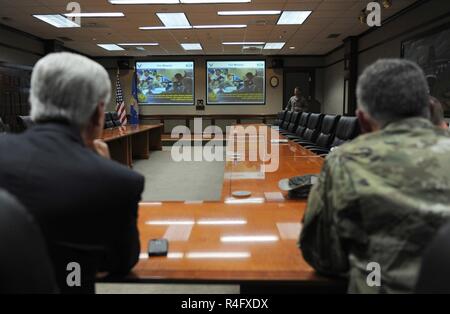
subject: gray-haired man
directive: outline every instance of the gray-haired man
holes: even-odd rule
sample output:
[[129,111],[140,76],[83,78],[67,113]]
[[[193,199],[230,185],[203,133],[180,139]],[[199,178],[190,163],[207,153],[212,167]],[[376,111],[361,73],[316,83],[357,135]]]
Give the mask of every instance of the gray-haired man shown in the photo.
[[[59,287],[62,292],[94,292],[95,270],[119,274],[127,273],[137,262],[140,250],[137,226],[137,210],[144,184],[144,177],[123,166],[104,157],[107,153],[104,143],[94,141],[100,137],[103,128],[105,104],[110,100],[111,86],[109,75],[102,66],[83,56],[67,53],[59,53],[46,56],[35,65],[32,76],[30,96],[31,116],[36,125],[23,134],[0,136],[0,186],[18,198],[35,218],[42,230],[52,258]],[[66,285],[67,261],[79,263],[81,267],[81,287],[70,287]]]
[[309,196],[300,243],[304,258],[318,271],[325,274],[347,276],[349,280],[348,292],[365,293],[413,292],[424,250],[442,225],[450,219],[450,137],[448,132],[434,126],[429,119],[429,101],[427,84],[422,70],[412,62],[394,59],[379,61],[367,68],[359,79],[357,93],[359,107],[357,113],[361,125],[366,134],[332,152],[326,160],[317,184],[313,188]]

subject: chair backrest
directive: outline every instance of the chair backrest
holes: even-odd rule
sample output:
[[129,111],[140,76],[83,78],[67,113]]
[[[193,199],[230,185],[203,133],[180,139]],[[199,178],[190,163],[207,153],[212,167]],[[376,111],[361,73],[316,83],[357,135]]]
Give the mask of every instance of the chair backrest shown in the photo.
[[301,113],[299,112],[294,112],[291,117],[291,120],[287,128],[288,131],[292,133],[294,133],[298,125],[298,123]]
[[113,123],[115,127],[121,126],[122,125],[121,123],[117,112],[111,112],[110,115],[111,113],[111,118]]
[[7,127],[4,123],[1,117],[0,118],[0,133],[3,133],[8,131],[8,128]]
[[296,132],[295,132],[297,136],[302,137],[307,127],[308,120],[311,113],[302,112],[300,117],[298,126]]
[[114,124],[112,118],[111,112],[105,112],[105,119],[104,128],[106,129],[114,127]]
[[[68,243],[56,242],[49,243],[49,250],[56,276],[56,280],[61,293],[66,294],[95,294],[95,289],[96,275],[99,270],[100,265],[105,254],[105,248],[98,246],[92,246]],[[67,286],[67,277],[70,271],[76,271],[76,268],[67,269],[69,264],[76,263],[80,266],[80,279],[81,286]],[[69,266],[77,267],[73,264]]]
[[34,122],[32,121],[30,116],[17,116],[16,119],[19,129],[19,131],[24,131],[34,125]]
[[18,200],[5,191],[0,190],[0,253],[2,257],[0,259],[0,294],[39,294],[58,293],[58,288],[56,282],[52,264],[46,248],[45,241],[40,231],[33,218]]
[[283,127],[281,128],[286,130],[288,127],[289,123],[290,123],[293,112],[291,111],[287,111],[285,118],[281,126],[281,127]]
[[322,121],[322,124],[321,129],[318,135],[315,143],[320,147],[329,148],[331,145],[336,128],[338,122],[340,118],[340,116],[332,115],[325,115]]
[[309,117],[306,130],[304,132],[302,139],[307,140],[305,141],[315,142],[316,139],[320,130],[322,120],[324,115],[316,113],[312,113]]
[[277,117],[277,119],[275,121],[275,125],[280,126],[281,126],[284,121],[287,111],[285,110],[278,112]]
[[360,130],[359,125],[357,117],[342,116],[339,120],[337,125],[335,134],[334,139],[331,145],[331,147],[339,146],[348,141],[353,139],[360,134]]

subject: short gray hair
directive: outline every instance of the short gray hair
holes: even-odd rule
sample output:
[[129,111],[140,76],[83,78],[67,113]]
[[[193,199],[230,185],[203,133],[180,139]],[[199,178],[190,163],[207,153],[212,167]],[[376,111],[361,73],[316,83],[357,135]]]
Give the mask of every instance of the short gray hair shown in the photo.
[[429,118],[429,98],[427,81],[423,72],[418,65],[410,61],[402,59],[381,59],[365,69],[358,81],[357,92],[358,105],[374,119],[383,126],[391,122],[410,117],[422,117]]
[[33,70],[31,81],[30,101],[31,107],[31,116],[32,120],[38,122],[52,120],[65,120],[74,125],[79,127],[83,127],[87,125],[95,110],[100,102],[108,103],[111,96],[111,82],[107,71],[99,64],[83,56],[71,53],[64,52],[50,54],[38,61]]

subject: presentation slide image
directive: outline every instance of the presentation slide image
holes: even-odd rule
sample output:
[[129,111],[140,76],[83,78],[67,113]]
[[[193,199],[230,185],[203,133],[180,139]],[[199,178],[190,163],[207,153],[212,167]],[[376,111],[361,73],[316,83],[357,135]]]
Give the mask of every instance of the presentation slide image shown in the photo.
[[265,61],[240,61],[222,62],[208,62],[207,68],[208,74],[208,104],[265,104]]
[[193,62],[145,62],[145,63],[136,63],[137,76],[138,100],[140,104],[165,104],[194,105],[194,66]]

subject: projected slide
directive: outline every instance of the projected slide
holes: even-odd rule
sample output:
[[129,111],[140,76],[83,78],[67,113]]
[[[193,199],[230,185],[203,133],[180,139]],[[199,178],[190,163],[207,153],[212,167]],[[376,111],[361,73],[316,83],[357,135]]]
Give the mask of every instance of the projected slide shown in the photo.
[[139,104],[158,105],[194,105],[194,62],[136,62],[137,86],[137,93]]
[[208,104],[232,104],[236,105],[257,104],[265,104],[265,61],[212,61],[207,63],[208,79],[208,91],[207,100]]

